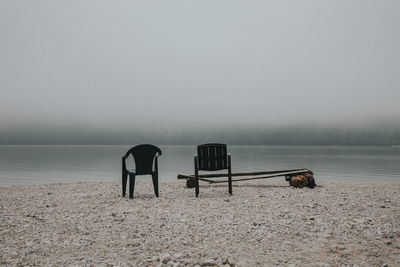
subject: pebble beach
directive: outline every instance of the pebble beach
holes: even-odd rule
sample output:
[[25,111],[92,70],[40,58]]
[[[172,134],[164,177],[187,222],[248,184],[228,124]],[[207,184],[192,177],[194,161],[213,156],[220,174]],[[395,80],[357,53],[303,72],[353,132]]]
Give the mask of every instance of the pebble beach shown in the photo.
[[233,196],[229,196],[227,185],[200,184],[200,198],[195,198],[193,189],[186,189],[184,181],[160,183],[160,198],[155,197],[151,182],[136,182],[134,199],[121,198],[121,183],[103,182],[83,182],[79,183],[0,187],[0,265],[7,266],[48,265],[63,266],[67,265],[102,266],[326,266],[400,266],[400,183],[360,182],[340,182],[318,181],[315,189],[290,187],[286,181],[267,181],[236,183],[233,187]]

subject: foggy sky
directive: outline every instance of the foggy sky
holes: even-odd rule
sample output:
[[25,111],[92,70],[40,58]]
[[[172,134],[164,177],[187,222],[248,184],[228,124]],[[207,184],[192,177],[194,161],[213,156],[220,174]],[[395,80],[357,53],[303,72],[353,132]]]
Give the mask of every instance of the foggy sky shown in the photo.
[[20,127],[74,126],[102,129],[130,129],[138,126],[150,129],[179,129],[231,127],[258,127],[262,129],[306,123],[317,125],[354,125],[387,119],[392,123],[400,120],[400,1],[338,1],[187,1],[19,1],[5,0],[0,2],[0,133]]

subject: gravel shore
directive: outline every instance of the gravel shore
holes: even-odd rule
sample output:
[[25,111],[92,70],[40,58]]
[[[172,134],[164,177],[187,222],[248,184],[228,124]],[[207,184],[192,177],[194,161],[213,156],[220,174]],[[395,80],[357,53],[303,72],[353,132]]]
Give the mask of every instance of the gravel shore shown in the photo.
[[0,187],[0,265],[62,265],[183,266],[187,265],[212,266],[305,266],[355,265],[362,266],[400,266],[400,184],[381,183],[317,182],[318,186],[314,189],[289,187],[287,181],[268,181],[234,184],[233,196],[229,196],[226,185],[201,185],[199,198],[194,198],[194,189],[185,189],[185,182],[160,183],[160,198],[154,196],[151,182],[137,182],[135,188],[135,199],[121,198],[121,185],[117,183],[84,182],[80,183]]

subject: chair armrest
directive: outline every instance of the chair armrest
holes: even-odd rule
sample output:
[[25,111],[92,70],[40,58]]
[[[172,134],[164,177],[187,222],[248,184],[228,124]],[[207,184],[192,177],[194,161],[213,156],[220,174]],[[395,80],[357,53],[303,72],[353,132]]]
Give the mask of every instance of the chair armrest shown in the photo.
[[156,154],[154,160],[153,170],[151,171],[158,172],[158,157],[162,155],[160,154]]
[[125,172],[127,171],[126,164],[126,158],[124,155],[122,158],[122,171]]
[[[126,159],[130,156],[130,153],[126,153],[122,158],[122,163],[123,171],[127,171],[126,163]],[[135,167],[136,169],[136,166]]]
[[129,157],[130,153],[128,151],[122,158],[125,160]]

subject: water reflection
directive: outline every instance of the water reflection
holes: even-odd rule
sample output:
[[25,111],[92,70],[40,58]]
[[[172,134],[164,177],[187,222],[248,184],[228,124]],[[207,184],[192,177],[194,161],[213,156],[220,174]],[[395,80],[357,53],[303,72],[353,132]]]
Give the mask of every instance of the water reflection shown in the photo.
[[[308,168],[314,171],[317,179],[343,180],[400,182],[400,148],[392,147],[355,147],[333,146],[227,146],[232,156],[233,172],[248,171],[277,170],[281,169]],[[10,185],[33,184],[85,181],[120,181],[121,157],[131,146],[0,146],[0,185]],[[195,146],[160,146],[164,153],[159,159],[160,181],[166,181],[176,180],[176,173],[193,173],[193,156],[196,152]],[[150,180],[146,177],[139,177],[139,180]]]

